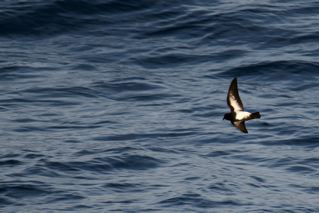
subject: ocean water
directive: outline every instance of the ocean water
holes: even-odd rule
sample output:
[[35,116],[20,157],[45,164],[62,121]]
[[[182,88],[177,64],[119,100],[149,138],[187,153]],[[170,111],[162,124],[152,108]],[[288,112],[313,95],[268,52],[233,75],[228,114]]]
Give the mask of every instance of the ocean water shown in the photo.
[[[0,212],[248,212],[319,212],[319,3],[315,0],[266,1],[248,0],[138,0],[2,0],[0,7]],[[230,81],[237,76],[242,101],[248,111],[260,111],[262,118],[245,123],[250,134],[243,134],[221,118],[228,110],[226,96]]]

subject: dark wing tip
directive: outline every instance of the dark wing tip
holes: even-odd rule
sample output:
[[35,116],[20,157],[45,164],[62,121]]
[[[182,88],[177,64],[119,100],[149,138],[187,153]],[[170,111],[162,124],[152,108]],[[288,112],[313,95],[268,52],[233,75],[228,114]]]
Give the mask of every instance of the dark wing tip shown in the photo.
[[235,88],[233,87],[237,88],[237,77],[233,78],[233,79],[230,86],[231,88]]
[[238,127],[240,131],[247,134],[248,133],[248,129],[247,131],[245,124],[243,124]]

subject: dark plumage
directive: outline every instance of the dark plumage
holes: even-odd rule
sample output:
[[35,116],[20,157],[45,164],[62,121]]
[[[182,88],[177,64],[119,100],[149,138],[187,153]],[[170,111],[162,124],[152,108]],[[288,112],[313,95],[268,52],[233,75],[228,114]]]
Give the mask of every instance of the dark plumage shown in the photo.
[[245,133],[249,133],[248,132],[245,125],[245,121],[250,120],[257,118],[260,118],[261,116],[259,112],[256,112],[252,113],[244,111],[244,108],[241,100],[239,95],[237,83],[237,78],[234,78],[232,81],[228,91],[227,98],[227,103],[231,111],[232,112],[224,114],[224,119],[231,121],[231,123],[241,131]]

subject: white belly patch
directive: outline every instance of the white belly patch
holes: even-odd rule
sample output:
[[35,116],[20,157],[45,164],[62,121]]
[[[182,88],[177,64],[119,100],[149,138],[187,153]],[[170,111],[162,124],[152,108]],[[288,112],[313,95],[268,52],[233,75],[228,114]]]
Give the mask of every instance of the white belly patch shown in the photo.
[[235,119],[238,120],[244,120],[248,119],[251,114],[250,112],[240,111],[241,112],[236,112],[236,116]]

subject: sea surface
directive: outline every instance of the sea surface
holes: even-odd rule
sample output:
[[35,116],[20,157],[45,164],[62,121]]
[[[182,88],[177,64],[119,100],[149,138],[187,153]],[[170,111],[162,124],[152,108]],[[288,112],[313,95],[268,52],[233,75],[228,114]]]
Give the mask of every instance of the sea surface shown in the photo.
[[[147,0],[1,0],[0,8],[0,213],[74,212],[241,212],[319,212],[319,1],[313,0]],[[240,94],[246,110],[261,113],[261,118],[246,123],[249,134],[241,133],[222,117],[228,110],[226,96],[230,82],[234,77],[238,78]]]

